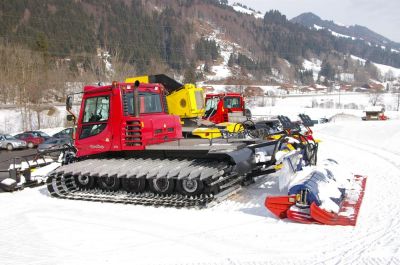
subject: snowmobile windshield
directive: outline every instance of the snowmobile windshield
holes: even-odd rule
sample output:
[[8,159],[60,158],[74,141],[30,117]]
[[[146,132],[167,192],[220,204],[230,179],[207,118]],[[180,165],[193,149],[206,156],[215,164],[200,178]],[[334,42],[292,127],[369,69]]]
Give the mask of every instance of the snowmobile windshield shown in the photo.
[[[139,93],[139,109],[141,114],[150,113],[158,113],[162,112],[162,106],[160,98],[160,95],[155,93]],[[130,115],[134,115],[134,109],[135,111],[134,104],[134,94],[132,93],[128,93],[127,95],[126,93],[126,98],[128,114]]]

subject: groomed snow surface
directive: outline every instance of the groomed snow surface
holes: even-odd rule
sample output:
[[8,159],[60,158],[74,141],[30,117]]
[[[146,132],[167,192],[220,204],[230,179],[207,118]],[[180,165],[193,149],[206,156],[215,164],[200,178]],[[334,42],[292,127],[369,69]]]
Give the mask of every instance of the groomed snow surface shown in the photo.
[[316,137],[321,139],[319,157],[320,161],[331,157],[354,173],[368,175],[366,191],[356,227],[306,225],[278,219],[265,209],[264,202],[266,196],[279,194],[277,180],[270,176],[262,177],[257,183],[243,189],[237,194],[212,208],[206,209],[175,209],[104,203],[61,200],[50,197],[45,186],[13,193],[0,193],[0,264],[97,264],[305,264],[400,264],[400,192],[400,120],[378,121],[337,121],[333,123],[317,125],[314,129]]

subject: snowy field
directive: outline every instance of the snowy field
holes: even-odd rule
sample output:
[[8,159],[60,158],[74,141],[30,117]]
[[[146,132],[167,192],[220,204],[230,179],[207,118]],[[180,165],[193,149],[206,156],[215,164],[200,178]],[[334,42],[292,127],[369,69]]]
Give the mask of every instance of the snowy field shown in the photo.
[[277,180],[267,176],[223,202],[209,209],[175,209],[104,203],[62,200],[49,197],[46,187],[27,189],[21,192],[0,194],[0,264],[97,264],[305,264],[400,264],[400,209],[399,205],[400,197],[400,120],[362,122],[358,119],[353,121],[337,121],[333,123],[317,125],[314,129],[316,137],[321,139],[319,159],[334,158],[355,173],[368,176],[366,191],[356,227],[307,225],[276,219],[264,206],[265,196],[278,194]]
[[[297,119],[298,113],[307,113],[312,119],[329,118],[338,113],[342,113],[351,115],[358,119],[365,115],[364,109],[370,105],[369,101],[371,97],[366,93],[358,93],[324,94],[322,93],[316,94],[282,95],[282,91],[275,86],[259,86],[266,92],[273,93],[277,97],[252,98],[248,98],[246,107],[250,108],[253,115],[267,116],[286,115],[293,119]],[[20,110],[14,109],[0,109],[0,133],[9,133],[13,134],[24,131],[23,118]],[[66,127],[66,117],[67,113],[64,106],[56,106],[50,116],[46,110],[41,113],[41,129],[45,128]],[[397,110],[398,99],[394,94],[386,93],[381,97],[380,104],[384,105],[386,110],[385,114],[391,119],[400,119],[400,114]],[[38,129],[37,118],[35,113],[30,113],[30,118],[24,117],[31,126],[24,127],[33,130]],[[227,88],[232,88],[231,86],[221,85],[212,85],[215,89],[214,93],[225,93]],[[75,105],[73,109],[73,113],[79,113],[79,106]],[[340,109],[334,109],[331,107],[341,105]],[[316,106],[312,109],[313,104]],[[79,103],[78,99],[75,103]]]

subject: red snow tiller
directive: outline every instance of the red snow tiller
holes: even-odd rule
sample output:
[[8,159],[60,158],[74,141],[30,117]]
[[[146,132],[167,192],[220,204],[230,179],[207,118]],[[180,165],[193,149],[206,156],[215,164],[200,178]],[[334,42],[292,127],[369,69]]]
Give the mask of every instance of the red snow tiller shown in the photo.
[[267,197],[265,201],[265,205],[268,210],[281,219],[287,218],[294,221],[302,223],[310,223],[332,225],[355,226],[366,186],[366,177],[351,174],[346,172],[339,167],[336,161],[332,160],[328,160],[323,162],[321,166],[307,168],[295,174],[288,187],[288,196],[283,196]]

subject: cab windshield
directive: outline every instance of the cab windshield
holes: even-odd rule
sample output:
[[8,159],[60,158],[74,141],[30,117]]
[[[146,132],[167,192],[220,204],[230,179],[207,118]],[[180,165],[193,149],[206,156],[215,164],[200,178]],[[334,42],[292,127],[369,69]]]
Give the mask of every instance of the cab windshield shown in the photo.
[[227,108],[238,108],[242,107],[240,105],[240,98],[238,97],[225,97],[224,100],[224,107]]

